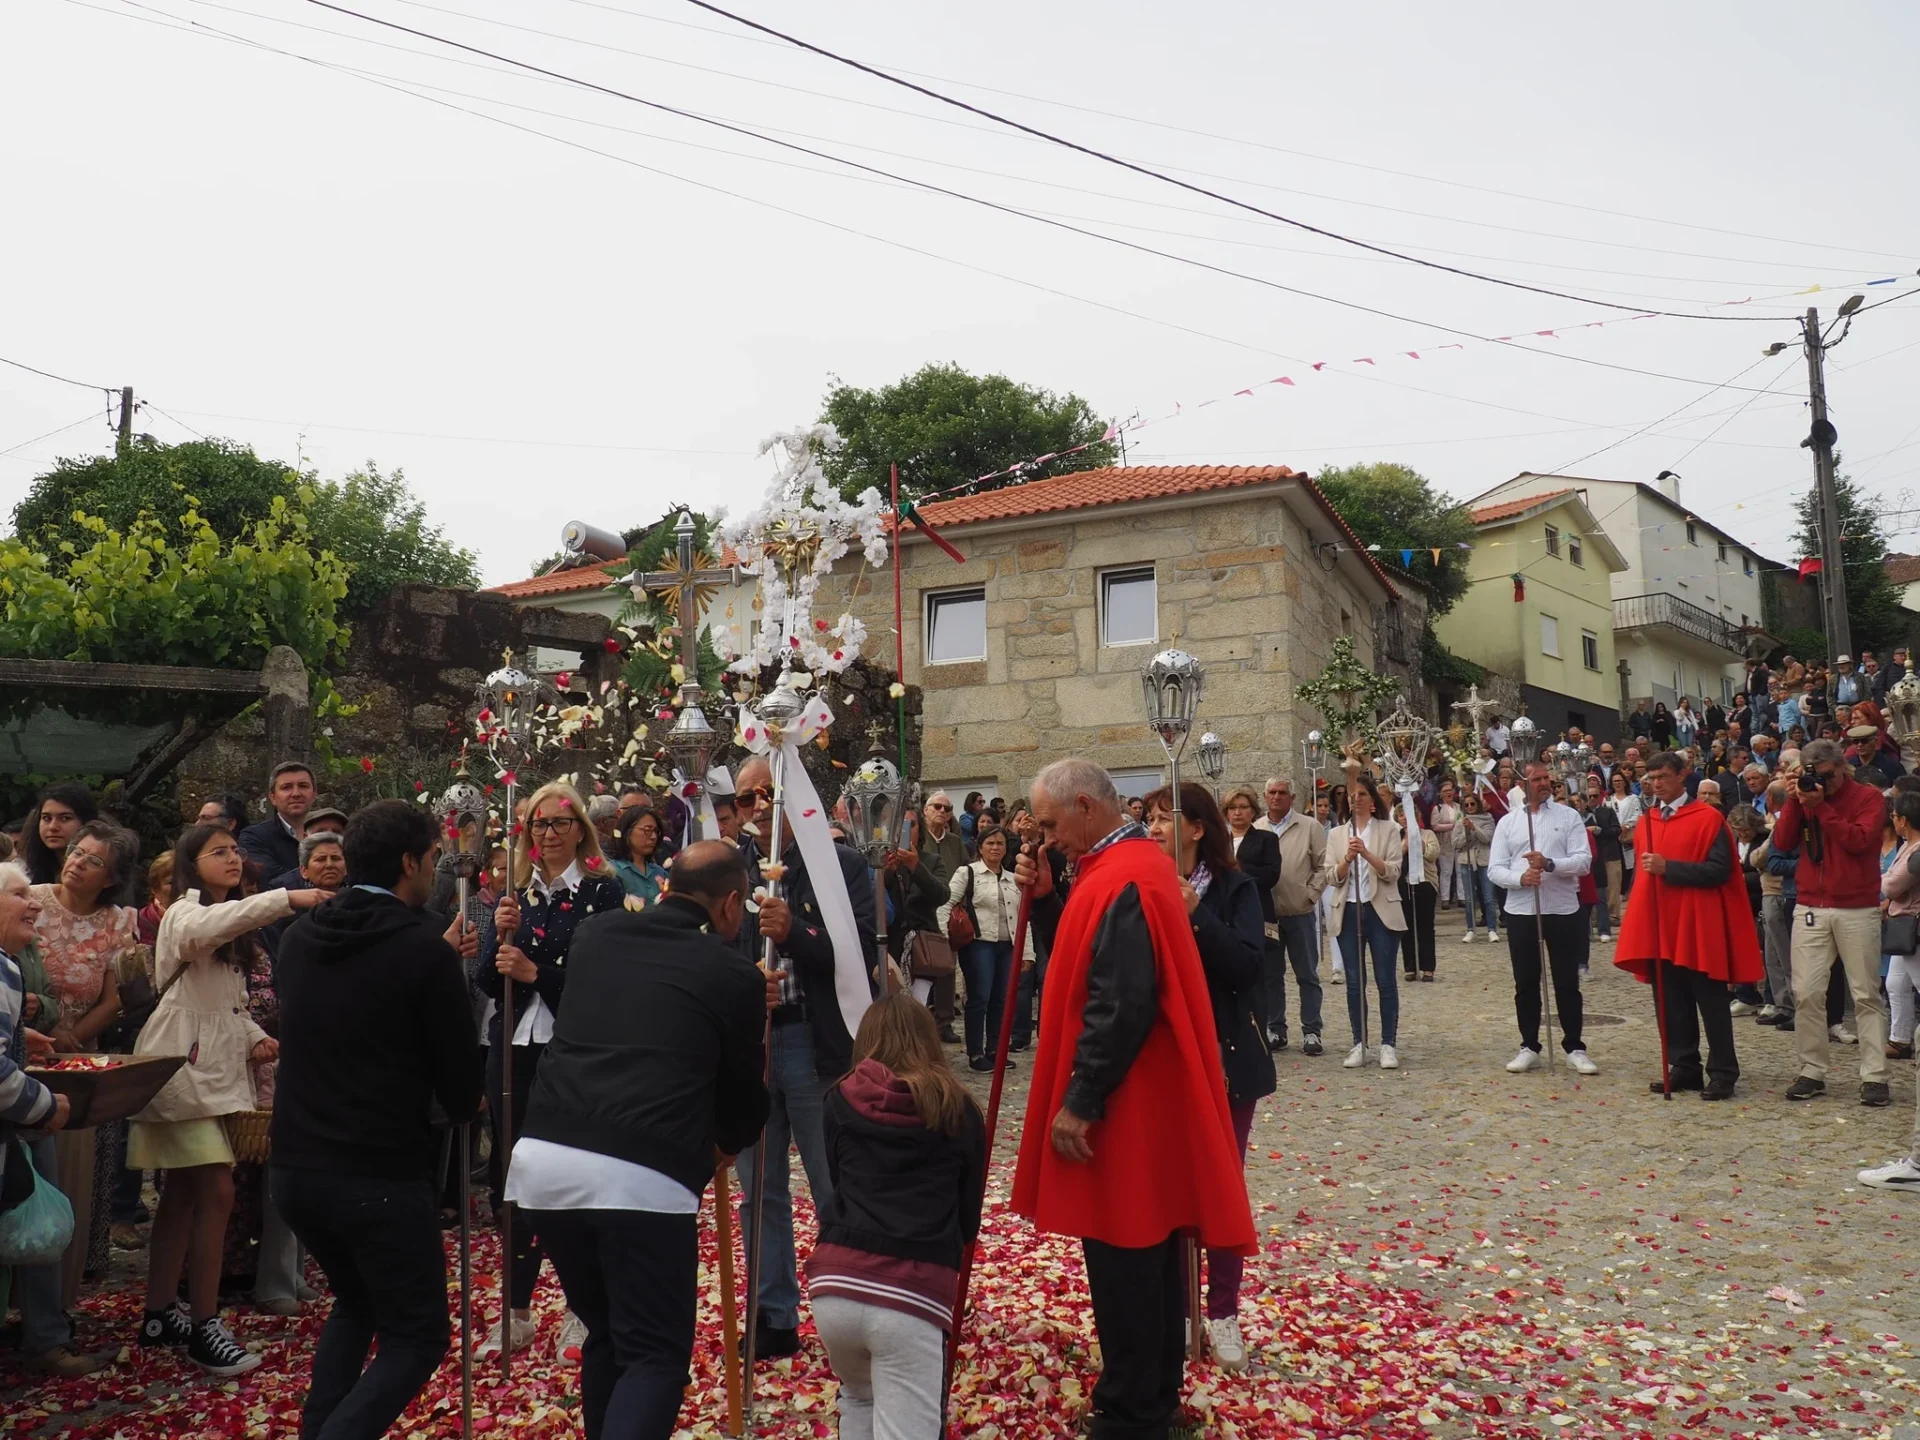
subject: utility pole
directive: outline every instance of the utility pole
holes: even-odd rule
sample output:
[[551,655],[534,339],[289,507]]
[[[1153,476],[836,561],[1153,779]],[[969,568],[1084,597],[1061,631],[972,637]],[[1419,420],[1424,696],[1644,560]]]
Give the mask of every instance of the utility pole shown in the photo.
[[[1852,653],[1842,551],[1842,534],[1836,494],[1833,446],[1838,434],[1828,418],[1824,373],[1824,355],[1827,347],[1822,338],[1817,308],[1809,307],[1803,322],[1803,337],[1808,366],[1811,424],[1804,446],[1813,450],[1816,472],[1818,533],[1821,545],[1821,594],[1829,657]],[[1858,297],[1848,303],[1857,308]]]
[[134,408],[134,392],[132,386],[122,387],[120,395],[120,407],[116,453],[117,457],[124,457],[129,451],[132,440],[132,427]]

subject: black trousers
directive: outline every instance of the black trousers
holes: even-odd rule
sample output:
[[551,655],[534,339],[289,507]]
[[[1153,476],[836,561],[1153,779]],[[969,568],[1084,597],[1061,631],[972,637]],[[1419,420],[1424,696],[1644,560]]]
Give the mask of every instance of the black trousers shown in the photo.
[[[539,1238],[528,1218],[515,1214],[512,1231],[513,1251],[510,1268],[510,1307],[514,1309],[530,1309],[542,1257]],[[490,1179],[496,1208],[503,1200],[509,1148],[503,1141],[499,1118],[508,1110],[502,1101],[503,1070],[500,1046],[488,1046],[486,1085],[494,1128]],[[512,1137],[517,1138],[522,1132],[539,1062],[545,1050],[544,1044],[513,1046]]]
[[[1561,1046],[1566,1053],[1583,1048],[1583,1002],[1579,982],[1579,965],[1585,954],[1585,933],[1581,914],[1540,916],[1540,928],[1546,940],[1547,963],[1551,970],[1557,1021],[1562,1031]],[[1515,1010],[1522,1043],[1537,1052],[1542,1048],[1540,1036],[1542,1003],[1542,958],[1533,915],[1507,913],[1502,915],[1515,984]]]
[[[274,1165],[268,1169],[268,1192],[276,1210],[324,1271],[333,1294],[332,1308],[313,1351],[310,1387],[302,1418],[302,1440],[379,1440],[433,1375],[449,1349],[450,1330],[446,1262],[433,1185],[426,1181],[395,1181]],[[377,1354],[367,1363],[377,1339]]]
[[[1412,977],[1419,973],[1434,973],[1436,968],[1436,926],[1437,888],[1423,881],[1411,886],[1406,885],[1403,878],[1400,890],[1406,915],[1411,923],[1411,937],[1401,948],[1404,975]],[[1414,952],[1417,944],[1417,958]]]
[[1167,1440],[1178,1405],[1185,1354],[1185,1298],[1178,1236],[1171,1236],[1160,1244],[1140,1249],[1121,1248],[1091,1239],[1083,1240],[1086,1271],[1104,1365],[1093,1392],[1092,1440]]
[[616,1210],[532,1211],[571,1310],[588,1326],[582,1358],[582,1401],[586,1440],[671,1440],[690,1373],[695,1331],[698,1257],[696,1215]]
[[[1703,1075],[1732,1084],[1739,1076],[1728,984],[1670,961],[1660,961],[1659,983],[1655,990],[1655,1004],[1664,993],[1667,1061],[1674,1079],[1695,1080]],[[1703,1067],[1700,1037],[1704,1029],[1708,1053]]]

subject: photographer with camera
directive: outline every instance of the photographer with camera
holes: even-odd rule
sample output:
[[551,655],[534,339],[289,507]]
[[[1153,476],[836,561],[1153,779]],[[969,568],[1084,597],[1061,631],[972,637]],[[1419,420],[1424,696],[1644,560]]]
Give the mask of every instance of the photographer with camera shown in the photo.
[[[1775,824],[1772,842],[1775,851],[1800,850],[1790,962],[1797,1014],[1818,1016],[1834,959],[1837,953],[1854,996],[1861,1057],[1861,1104],[1874,1108],[1889,1105],[1888,1012],[1880,987],[1880,847],[1886,823],[1886,803],[1879,791],[1851,778],[1839,744],[1823,738],[1805,745],[1801,755],[1801,770]],[[1824,1026],[1803,1022],[1794,1031],[1802,1072],[1785,1094],[1790,1101],[1810,1100],[1825,1095],[1830,1037]]]

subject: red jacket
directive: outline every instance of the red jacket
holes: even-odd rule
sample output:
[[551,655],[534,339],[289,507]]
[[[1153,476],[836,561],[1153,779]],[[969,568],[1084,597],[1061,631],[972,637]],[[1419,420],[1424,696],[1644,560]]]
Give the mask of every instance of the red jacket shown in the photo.
[[1792,792],[1776,819],[1771,842],[1774,854],[1798,848],[1801,854],[1796,877],[1798,904],[1814,908],[1876,909],[1880,902],[1880,852],[1886,822],[1886,802],[1878,790],[1858,781],[1850,781],[1829,795],[1825,803],[1809,813],[1801,806],[1797,790]]

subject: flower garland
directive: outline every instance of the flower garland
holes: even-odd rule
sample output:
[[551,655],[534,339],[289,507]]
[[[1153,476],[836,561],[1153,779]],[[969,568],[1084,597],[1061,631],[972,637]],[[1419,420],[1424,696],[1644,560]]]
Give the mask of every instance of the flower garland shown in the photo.
[[840,439],[831,425],[817,424],[806,429],[775,434],[762,442],[759,453],[782,452],[778,471],[761,508],[722,530],[723,539],[737,552],[743,570],[758,577],[760,618],[750,648],[731,659],[730,672],[751,676],[790,659],[813,673],[841,674],[856,660],[868,635],[864,623],[848,612],[831,622],[812,616],[819,583],[858,540],[869,563],[879,567],[888,563],[888,516],[877,489],[869,487],[853,503],[842,499],[822,470],[818,458],[839,448]]
[[1319,710],[1326,723],[1329,742],[1337,743],[1350,733],[1365,743],[1367,754],[1374,748],[1377,708],[1395,694],[1398,684],[1389,677],[1378,674],[1356,660],[1353,637],[1342,635],[1332,642],[1329,662],[1320,674],[1294,688],[1296,703],[1305,703]]

